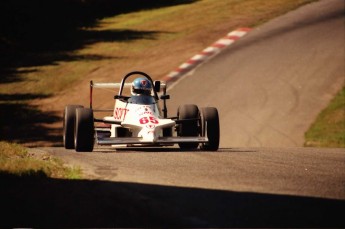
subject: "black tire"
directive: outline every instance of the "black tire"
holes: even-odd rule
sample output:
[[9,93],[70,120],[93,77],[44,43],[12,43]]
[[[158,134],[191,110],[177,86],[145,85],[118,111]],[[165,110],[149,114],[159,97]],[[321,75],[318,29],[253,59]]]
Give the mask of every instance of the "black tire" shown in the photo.
[[75,139],[75,150],[78,152],[91,152],[93,151],[94,141],[94,122],[93,113],[92,109],[84,108],[77,108],[76,111],[76,118]]
[[67,105],[65,108],[63,116],[63,144],[66,149],[73,149],[75,148],[74,141],[75,128],[76,110],[77,108],[81,108],[84,106],[78,105]]
[[202,148],[203,150],[212,151],[217,151],[219,147],[220,136],[219,117],[217,109],[213,107],[207,107],[201,109],[202,127],[202,136],[207,136],[210,142],[202,144]]
[[[190,121],[186,121],[179,124],[178,132],[177,135],[180,136],[199,136],[200,131],[199,124],[198,126],[199,122],[198,120],[192,120]],[[178,118],[179,120],[188,119],[198,119],[200,116],[199,110],[197,106],[193,104],[185,104],[187,105],[183,105],[179,106],[178,111]],[[184,150],[192,150],[197,148],[199,144],[200,143],[179,143],[179,147]]]

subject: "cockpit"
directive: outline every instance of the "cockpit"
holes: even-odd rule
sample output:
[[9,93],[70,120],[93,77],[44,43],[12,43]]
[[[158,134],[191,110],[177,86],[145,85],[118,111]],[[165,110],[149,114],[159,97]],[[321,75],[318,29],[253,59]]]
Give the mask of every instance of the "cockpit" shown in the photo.
[[128,99],[128,103],[134,104],[147,105],[155,104],[156,103],[155,99],[151,96],[145,95],[134,95],[132,96]]

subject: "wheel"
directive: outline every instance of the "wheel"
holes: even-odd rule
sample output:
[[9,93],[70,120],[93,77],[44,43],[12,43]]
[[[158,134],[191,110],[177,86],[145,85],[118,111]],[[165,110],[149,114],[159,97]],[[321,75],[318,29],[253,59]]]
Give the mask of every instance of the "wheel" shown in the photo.
[[213,107],[207,107],[201,109],[202,124],[202,135],[207,137],[210,141],[207,143],[202,144],[202,149],[210,151],[217,151],[219,147],[220,132],[219,121],[219,117],[217,109]]
[[78,152],[92,152],[94,144],[94,122],[92,109],[84,108],[77,108],[76,111],[76,118],[75,139],[75,150]]
[[[191,121],[186,121],[179,124],[178,132],[178,136],[199,136],[200,131],[199,124],[198,126],[199,121],[197,120],[189,120]],[[179,106],[178,111],[178,118],[179,120],[188,119],[199,119],[200,116],[198,107],[196,105],[192,104],[187,104],[185,105]],[[179,143],[179,147],[182,149],[195,149],[198,147],[199,143]]]
[[63,144],[66,149],[73,149],[75,148],[74,141],[75,126],[76,110],[77,108],[81,108],[84,106],[78,105],[67,105],[65,108],[63,116]]

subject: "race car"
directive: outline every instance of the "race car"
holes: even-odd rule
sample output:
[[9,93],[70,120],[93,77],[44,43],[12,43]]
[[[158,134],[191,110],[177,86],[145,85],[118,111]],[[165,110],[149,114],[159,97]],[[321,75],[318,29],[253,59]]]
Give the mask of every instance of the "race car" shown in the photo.
[[[199,149],[209,151],[217,151],[219,147],[220,132],[219,127],[219,116],[216,107],[206,107],[199,109],[197,105],[193,104],[179,105],[176,117],[168,117],[168,113],[166,100],[171,99],[167,92],[167,83],[163,81],[153,81],[149,75],[143,72],[138,71],[134,71],[125,75],[120,83],[97,83],[90,80],[90,104],[88,109],[80,105],[67,105],[64,110],[63,121],[63,144],[66,149],[74,149],[78,152],[92,152],[95,145],[117,147],[170,147],[177,144],[181,150],[192,150]],[[98,118],[94,115],[98,112],[110,111],[105,109],[93,109],[93,88],[119,89],[118,93],[114,96],[115,104],[112,110],[112,115]]]

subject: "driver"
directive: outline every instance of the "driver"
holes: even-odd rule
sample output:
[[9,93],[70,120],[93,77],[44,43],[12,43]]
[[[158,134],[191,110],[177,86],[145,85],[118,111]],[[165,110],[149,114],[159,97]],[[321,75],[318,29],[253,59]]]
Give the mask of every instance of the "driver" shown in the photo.
[[132,82],[131,93],[133,95],[151,95],[152,86],[150,81],[148,79],[144,78],[137,78]]
[[140,104],[145,105],[154,104],[155,102],[154,98],[151,96],[152,86],[151,82],[148,79],[144,78],[136,78],[132,83],[131,90],[131,94],[132,94],[131,98],[129,98],[128,102],[134,104]]

